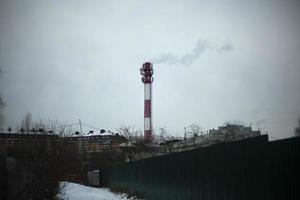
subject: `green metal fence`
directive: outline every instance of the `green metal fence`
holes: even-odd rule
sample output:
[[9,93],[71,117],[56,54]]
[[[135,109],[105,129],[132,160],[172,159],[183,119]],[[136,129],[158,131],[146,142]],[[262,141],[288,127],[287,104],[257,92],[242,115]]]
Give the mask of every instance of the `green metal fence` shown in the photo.
[[[287,179],[286,174],[288,170],[288,176],[299,175],[296,171],[299,170],[299,138],[295,139],[278,142],[268,142],[268,137],[265,135],[239,141],[226,143],[184,152],[167,155],[124,164],[115,165],[105,169],[103,175],[104,183],[111,188],[128,192],[144,197],[148,200],[187,200],[191,199],[204,200],[244,200],[287,199],[289,198],[278,198],[277,194],[283,184],[281,181]],[[298,197],[299,191],[297,194],[296,188],[292,187],[293,197]],[[294,178],[299,190],[299,179]],[[283,164],[284,160],[288,160],[288,164]],[[286,186],[287,190],[291,186]]]
[[269,143],[270,169],[270,193],[271,199],[278,200],[284,199],[285,200],[293,200],[300,199],[300,137],[293,138],[275,141]]

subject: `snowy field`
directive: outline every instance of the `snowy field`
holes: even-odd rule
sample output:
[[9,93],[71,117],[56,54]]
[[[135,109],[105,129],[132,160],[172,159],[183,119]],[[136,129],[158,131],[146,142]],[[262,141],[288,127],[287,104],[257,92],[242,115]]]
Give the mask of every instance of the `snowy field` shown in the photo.
[[132,197],[128,199],[126,194],[116,194],[105,188],[98,188],[90,187],[78,184],[67,182],[63,182],[62,181],[61,186],[63,186],[62,193],[60,196],[63,200],[135,200],[136,198]]

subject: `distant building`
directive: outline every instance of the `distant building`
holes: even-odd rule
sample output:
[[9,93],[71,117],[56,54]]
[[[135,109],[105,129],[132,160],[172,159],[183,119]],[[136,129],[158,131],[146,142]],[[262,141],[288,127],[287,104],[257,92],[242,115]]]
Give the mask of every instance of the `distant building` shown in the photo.
[[57,144],[59,142],[63,142],[69,148],[74,150],[74,153],[77,153],[76,149],[81,148],[84,152],[89,153],[98,153],[112,151],[118,151],[118,145],[125,141],[125,137],[118,135],[120,134],[115,134],[111,132],[100,131],[100,133],[95,133],[91,131],[89,133],[81,135],[80,134],[76,134],[69,137],[62,137],[60,138],[57,134],[53,134],[48,131],[37,130],[36,132],[30,131],[30,133],[24,133],[20,132],[16,133],[8,132],[0,132],[0,152],[6,152],[6,155],[10,149],[14,149],[15,147],[24,145],[28,146],[32,145],[33,146],[37,143],[43,143],[47,144],[47,147],[53,146],[53,144]]
[[296,127],[295,132],[295,136],[300,136],[300,117],[298,120],[298,127]]
[[13,133],[3,132],[5,133],[0,133],[0,154],[6,155],[10,155],[14,154],[14,150],[18,148],[30,148],[40,144],[44,147],[48,149],[49,149],[56,146],[55,145],[59,140],[59,139],[58,135],[50,134],[27,134]]
[[179,152],[181,151],[194,149],[199,147],[203,147],[219,143],[239,140],[251,137],[255,137],[261,135],[261,131],[255,131],[250,127],[246,127],[242,125],[228,124],[224,125],[226,126],[221,126],[216,129],[212,129],[207,132],[207,133],[183,139],[179,141],[172,143],[171,142],[172,146],[168,145],[169,151],[170,152]]
[[224,126],[220,126],[216,131],[215,129],[209,130],[209,140],[214,143],[239,140],[241,139],[258,136],[262,134],[261,133],[260,131],[253,131],[251,127],[246,127],[242,125],[231,124],[227,124]]
[[126,140],[124,136],[120,136],[119,134],[115,134],[110,132],[103,132],[103,131],[99,133],[90,132],[86,134],[80,135],[75,135],[68,137],[61,138],[69,145],[70,145],[74,147],[78,147],[81,145],[82,150],[83,150],[88,153],[99,153],[107,151],[114,151],[118,150],[118,146],[123,142]]
[[297,127],[295,130],[295,136],[300,136],[300,127]]

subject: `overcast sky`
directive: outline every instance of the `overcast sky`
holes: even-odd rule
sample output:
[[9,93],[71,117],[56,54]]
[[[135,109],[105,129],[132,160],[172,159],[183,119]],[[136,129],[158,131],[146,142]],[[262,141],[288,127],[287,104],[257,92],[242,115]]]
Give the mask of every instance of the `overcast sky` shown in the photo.
[[205,130],[218,127],[226,121],[252,123],[254,129],[257,122],[274,138],[292,137],[300,111],[300,1],[265,1],[261,0],[253,1],[218,1],[183,0],[155,1],[106,1],[18,0],[0,0],[0,66],[4,72],[1,78],[1,94],[5,103],[6,126],[15,126],[27,112],[31,112],[34,119],[53,119],[68,123],[77,122],[79,118],[85,123],[101,128],[114,130],[121,124],[133,125],[138,129],[143,129],[143,85],[140,78],[139,69],[145,61],[154,61],[153,106],[154,128],[165,127],[173,134],[182,136],[184,127],[195,122]]

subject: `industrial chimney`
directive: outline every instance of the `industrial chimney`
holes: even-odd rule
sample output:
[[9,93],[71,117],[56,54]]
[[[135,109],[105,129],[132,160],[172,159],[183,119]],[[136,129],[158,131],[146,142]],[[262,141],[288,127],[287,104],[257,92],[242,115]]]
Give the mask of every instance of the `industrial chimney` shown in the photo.
[[152,130],[152,88],[153,76],[152,78],[153,72],[153,64],[149,62],[145,62],[140,70],[142,77],[142,81],[144,84],[144,138],[145,142],[151,142]]

